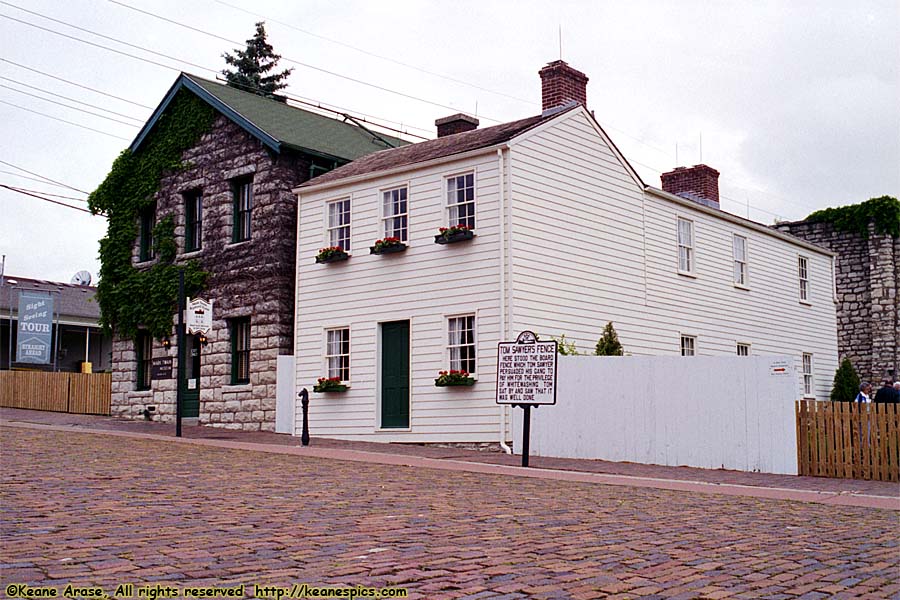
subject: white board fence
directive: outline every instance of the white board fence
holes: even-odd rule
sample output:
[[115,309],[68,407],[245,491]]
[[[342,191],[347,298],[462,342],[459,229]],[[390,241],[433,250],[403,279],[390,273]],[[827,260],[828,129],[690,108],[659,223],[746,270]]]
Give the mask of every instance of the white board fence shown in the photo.
[[[687,466],[787,474],[798,474],[795,410],[797,378],[793,359],[787,356],[727,357],[628,357],[560,356],[558,370],[558,398],[556,406],[546,406],[532,411],[531,456],[596,459],[676,466]],[[522,409],[513,409],[513,439],[515,452],[521,452]]]

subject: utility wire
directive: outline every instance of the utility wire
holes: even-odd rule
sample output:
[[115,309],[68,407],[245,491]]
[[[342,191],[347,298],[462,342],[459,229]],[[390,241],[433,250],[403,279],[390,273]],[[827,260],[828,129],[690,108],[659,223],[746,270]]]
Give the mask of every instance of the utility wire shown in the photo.
[[56,194],[48,193],[41,190],[35,190],[2,184],[0,184],[9,189],[20,192],[27,192],[39,194],[46,196],[71,200],[74,200],[80,202],[87,202],[86,199]]
[[141,127],[139,125],[103,115],[95,112],[80,108],[61,102],[44,98],[35,94],[17,89],[0,83],[0,88],[4,88],[28,96],[47,102],[85,113],[96,117],[105,119],[131,127]]
[[[368,82],[283,56],[282,60],[297,65],[389,93],[449,110],[458,112],[458,108],[446,105]],[[83,28],[66,23],[16,6],[4,1],[0,0],[0,4],[8,5],[55,22],[60,22],[79,30],[160,56],[218,74],[219,71],[167,55]],[[72,36],[6,15],[0,14],[1,17],[32,27],[93,46],[109,50],[133,58],[137,58],[165,68],[174,69],[173,67],[148,59],[135,56],[122,51]],[[499,123],[502,121],[485,116],[481,116],[485,120]],[[246,42],[229,41],[229,43],[241,45]]]
[[48,198],[40,195],[27,192],[4,184],[0,184],[0,188],[4,188],[14,192],[40,199],[51,203],[87,213],[93,216],[97,216],[89,210],[80,207],[74,206]]
[[76,86],[93,92],[119,100],[143,108],[153,110],[154,107],[141,104],[137,102],[124,98],[84,85],[80,83],[68,80],[49,73],[44,72],[10,60],[0,57],[0,61],[8,63],[20,68],[37,73],[44,76],[61,81],[70,85]]
[[31,171],[3,160],[0,160],[0,163],[29,174],[56,185],[62,187],[88,195],[89,193],[69,185]]
[[72,98],[41,88],[27,84],[23,82],[6,77],[0,75],[0,79],[50,95],[55,97],[60,98],[112,114],[118,116],[142,123],[144,122],[143,120],[126,114],[117,112],[98,106]]
[[16,177],[29,180],[56,187],[65,188],[69,187],[64,185],[50,182],[36,177],[32,177],[24,175],[11,171],[4,170],[0,170],[0,174],[10,175]]
[[63,119],[37,111],[0,99],[0,103],[6,104],[13,107],[42,116],[78,127],[89,130],[111,137],[126,141],[130,141],[129,139],[77,123]]

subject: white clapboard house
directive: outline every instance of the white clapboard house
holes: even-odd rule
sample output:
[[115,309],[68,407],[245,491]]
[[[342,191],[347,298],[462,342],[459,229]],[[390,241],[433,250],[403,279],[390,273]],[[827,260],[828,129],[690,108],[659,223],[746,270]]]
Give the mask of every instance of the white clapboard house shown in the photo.
[[[295,334],[296,386],[311,390],[310,428],[314,436],[407,442],[487,442],[508,439],[509,410],[495,405],[496,345],[530,329],[544,339],[564,335],[590,354],[606,323],[612,321],[627,352],[634,355],[790,355],[796,359],[798,397],[826,399],[837,361],[833,254],[814,245],[718,209],[718,172],[704,165],[664,173],[662,190],[643,183],[585,106],[587,76],[557,60],[542,69],[543,114],[479,130],[476,120],[461,114],[438,120],[438,139],[367,155],[296,188],[299,216]],[[440,370],[470,371],[474,386],[435,386]],[[473,238],[437,244],[438,229],[462,223],[473,229]],[[345,391],[312,394],[313,386],[321,378],[338,378]],[[404,245],[373,254],[377,239],[396,238]],[[316,258],[325,246],[343,249],[319,263]]]

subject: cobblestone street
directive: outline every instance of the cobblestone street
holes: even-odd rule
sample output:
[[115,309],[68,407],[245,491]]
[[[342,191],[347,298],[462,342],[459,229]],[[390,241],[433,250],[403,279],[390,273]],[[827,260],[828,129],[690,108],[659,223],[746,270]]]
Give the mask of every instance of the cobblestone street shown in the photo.
[[419,598],[802,598],[900,598],[900,522],[897,511],[744,497],[361,463],[94,434],[2,427],[2,546],[0,552],[3,590],[10,583],[60,586],[70,583],[101,586],[110,593],[120,583],[164,582],[180,586],[305,583],[318,586],[400,586]]

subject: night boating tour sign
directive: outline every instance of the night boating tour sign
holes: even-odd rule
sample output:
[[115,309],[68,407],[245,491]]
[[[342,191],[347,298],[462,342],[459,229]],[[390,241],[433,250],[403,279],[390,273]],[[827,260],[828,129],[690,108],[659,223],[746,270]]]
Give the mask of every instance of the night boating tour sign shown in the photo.
[[19,294],[18,322],[16,362],[20,363],[41,364],[45,365],[51,362],[52,335],[54,308],[54,302],[51,296],[45,293],[24,291]]
[[557,341],[541,342],[532,331],[522,331],[514,342],[500,342],[498,346],[496,402],[502,405],[511,405],[523,409],[522,467],[528,467],[530,435],[530,412],[532,407],[556,404],[557,374]]

